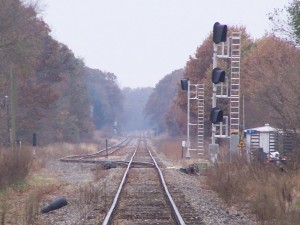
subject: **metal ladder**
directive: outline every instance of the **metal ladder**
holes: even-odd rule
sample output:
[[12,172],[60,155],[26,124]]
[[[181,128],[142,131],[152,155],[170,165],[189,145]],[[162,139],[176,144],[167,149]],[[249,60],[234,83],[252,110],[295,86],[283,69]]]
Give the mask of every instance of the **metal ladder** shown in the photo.
[[198,119],[197,138],[197,144],[198,154],[203,154],[204,152],[204,84],[198,84],[197,87],[198,108]]
[[230,97],[230,134],[234,133],[239,132],[240,120],[240,65],[241,49],[240,44],[241,46],[241,33],[239,32],[233,32],[231,38],[231,51],[230,49],[231,56],[230,54],[231,60],[231,75],[230,82],[231,80]]

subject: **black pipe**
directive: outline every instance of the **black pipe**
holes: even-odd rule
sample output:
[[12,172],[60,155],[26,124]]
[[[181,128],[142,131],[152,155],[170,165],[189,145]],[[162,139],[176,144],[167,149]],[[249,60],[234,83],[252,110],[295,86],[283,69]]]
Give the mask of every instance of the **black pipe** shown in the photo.
[[58,209],[67,205],[68,204],[65,198],[63,197],[58,197],[48,204],[42,207],[41,212],[43,213],[47,213],[54,210]]

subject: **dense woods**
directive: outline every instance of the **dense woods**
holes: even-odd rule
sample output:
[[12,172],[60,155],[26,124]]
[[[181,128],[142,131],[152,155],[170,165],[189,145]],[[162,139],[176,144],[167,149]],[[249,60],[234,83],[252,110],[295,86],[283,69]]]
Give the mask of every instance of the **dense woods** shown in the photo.
[[[145,107],[145,113],[147,117],[150,120],[152,128],[158,134],[168,131],[170,135],[179,134],[177,127],[172,127],[172,128],[167,125],[173,122],[167,122],[174,119],[174,115],[169,111],[179,89],[179,82],[183,75],[183,69],[173,71],[171,74],[165,76],[163,79],[158,82],[152,93],[149,98]],[[176,126],[176,123],[172,123],[175,125]]]
[[114,74],[110,73],[105,73],[99,70],[87,68],[86,67],[84,73],[88,91],[90,98],[91,96],[92,105],[91,114],[93,118],[94,123],[97,129],[100,129],[106,126],[110,127],[116,122],[120,121],[123,111],[122,105],[123,101],[123,96],[120,89],[117,84],[117,78]]
[[[265,123],[269,123],[276,127],[288,130],[293,130],[294,134],[299,134],[299,76],[296,75],[300,72],[299,63],[299,35],[300,31],[299,26],[299,2],[293,1],[283,9],[274,9],[274,12],[269,14],[269,19],[273,22],[274,34],[267,34],[259,39],[255,40],[248,34],[245,27],[229,26],[228,37],[234,31],[241,31],[241,102],[246,107],[241,110],[245,113],[240,118],[245,122],[244,128],[250,128],[264,125]],[[155,128],[159,132],[166,132],[172,136],[186,134],[187,93],[177,88],[174,98],[170,98],[170,89],[175,81],[167,80],[169,75],[158,83],[147,103],[145,111]],[[192,84],[205,83],[205,127],[206,137],[210,137],[211,124],[209,120],[209,114],[211,106],[212,88],[211,76],[212,68],[212,56],[213,50],[212,33],[210,33],[204,41],[198,47],[194,55],[189,57],[181,76],[189,79]],[[228,60],[219,60],[220,65],[229,75],[230,69],[230,64]],[[225,114],[228,114],[229,101],[225,99],[219,99],[220,106],[225,110]],[[191,113],[192,117],[196,118],[196,105],[191,104]],[[173,77],[179,83],[180,77]],[[282,21],[282,18],[287,14],[287,19]]]
[[113,122],[117,120],[122,109],[122,100],[121,91],[118,86],[116,76],[111,73],[106,73],[86,67],[83,60],[76,58],[71,50],[65,45],[53,39],[50,34],[50,30],[46,23],[37,15],[34,5],[25,5],[19,0],[0,0],[0,100],[2,108],[0,108],[0,143],[7,144],[18,139],[26,143],[31,142],[33,133],[37,134],[39,144],[45,144],[55,142],[74,142],[89,138],[94,130],[106,126],[113,127]]
[[[250,128],[264,125],[265,123],[269,123],[276,127],[284,129],[290,129],[298,134],[299,122],[299,75],[299,58],[300,50],[293,43],[270,34],[256,40],[252,40],[244,27],[231,27],[235,31],[241,31],[242,36],[241,89],[241,99],[244,100],[245,110],[245,128]],[[184,70],[184,76],[190,79],[192,84],[205,83],[206,132],[208,137],[210,132],[211,127],[209,119],[209,110],[211,106],[211,101],[212,89],[211,82],[212,60],[212,37],[210,34],[205,41],[197,49],[195,55],[190,57]],[[178,89],[177,95],[172,104],[171,104],[173,115],[186,114],[186,109],[187,101],[186,92]],[[164,119],[165,122],[168,121],[169,126],[172,125],[181,131],[176,133],[186,133],[186,116],[178,116],[172,121]],[[228,103],[225,99],[220,101],[228,115]],[[221,61],[222,68],[227,68],[226,71],[230,71],[229,63],[225,61]],[[196,106],[191,106],[192,116],[196,117]],[[165,96],[167,92],[161,95]],[[160,98],[158,102],[163,100]]]
[[[87,67],[82,59],[76,58],[71,50],[65,45],[53,39],[49,27],[37,13],[35,7],[18,0],[1,0],[0,16],[0,121],[0,142],[4,144],[18,139],[30,143],[33,133],[37,133],[40,144],[64,141],[71,142],[88,139],[96,129],[112,129],[114,125],[123,126],[124,131],[147,129],[152,129],[159,133],[167,133],[173,136],[185,134],[186,130],[186,92],[180,90],[179,84],[181,78],[189,78],[192,83],[205,83],[205,99],[206,109],[210,109],[211,103],[212,38],[212,33],[198,46],[194,55],[188,58],[185,68],[177,70],[167,75],[157,83],[155,88],[134,89],[126,88],[121,90],[118,85],[116,74]],[[298,72],[299,48],[294,47],[298,42],[298,19],[295,9],[298,5],[293,2],[286,8],[290,15],[289,22],[282,26],[276,19],[280,12],[276,9],[274,14],[270,14],[270,20],[274,22],[277,33],[285,29],[285,34],[289,32],[289,39],[278,37],[272,34],[267,34],[257,40],[253,40],[244,27],[230,27],[228,36],[233,31],[241,31],[242,35],[241,91],[245,105],[245,128],[260,126],[267,122],[284,129],[291,129],[298,133],[299,121],[299,93],[297,89],[299,82]],[[206,132],[210,133],[209,110],[205,110],[206,114]],[[223,68],[230,71],[229,62],[225,60],[220,62]],[[228,113],[228,102],[223,99],[224,110]],[[192,105],[192,116],[196,117],[196,108]]]

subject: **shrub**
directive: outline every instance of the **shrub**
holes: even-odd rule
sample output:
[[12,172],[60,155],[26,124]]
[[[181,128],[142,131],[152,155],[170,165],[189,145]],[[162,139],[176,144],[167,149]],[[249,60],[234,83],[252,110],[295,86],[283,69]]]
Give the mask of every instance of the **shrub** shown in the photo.
[[250,162],[240,157],[234,157],[229,160],[221,160],[208,170],[207,182],[210,187],[217,192],[224,201],[229,204],[234,203],[245,204],[257,217],[261,221],[265,224],[283,225],[287,224],[292,225],[300,224],[300,207],[298,207],[300,190],[300,172],[287,170],[274,164],[266,164],[255,162]]
[[0,188],[2,188],[6,186],[14,183],[25,178],[28,174],[30,169],[30,167],[32,160],[32,154],[31,149],[27,147],[22,147],[24,148],[17,148],[13,150],[9,149],[1,149],[0,152]]

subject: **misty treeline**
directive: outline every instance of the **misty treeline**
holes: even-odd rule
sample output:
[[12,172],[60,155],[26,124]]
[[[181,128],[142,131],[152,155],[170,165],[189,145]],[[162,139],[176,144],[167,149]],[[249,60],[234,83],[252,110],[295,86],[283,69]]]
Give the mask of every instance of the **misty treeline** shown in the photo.
[[[268,122],[274,126],[286,129],[291,129],[298,133],[300,118],[299,105],[300,93],[299,89],[300,81],[300,64],[298,63],[300,59],[300,50],[292,43],[283,39],[278,38],[271,34],[263,37],[257,40],[253,40],[243,27],[230,27],[231,31],[241,31],[242,36],[241,77],[241,100],[245,99],[245,128],[250,128],[263,125]],[[207,38],[197,49],[195,55],[190,57],[180,77],[178,73],[174,73],[172,78],[167,76],[159,82],[149,100],[146,107],[146,113],[154,124],[157,120],[157,125],[159,131],[169,131],[175,135],[185,134],[186,130],[186,122],[187,92],[180,89],[180,78],[189,78],[192,84],[205,83],[205,99],[206,109],[210,109],[211,105],[212,89],[212,81],[211,81],[213,45],[211,33]],[[220,66],[229,73],[230,69],[228,61],[220,62]],[[228,100],[222,100],[220,106],[228,114]],[[209,130],[211,125],[209,118],[210,110],[206,110],[206,117],[207,130]],[[191,111],[196,118],[197,112],[196,105],[192,105]]]
[[[117,124],[118,129],[126,131],[138,130],[151,128],[157,133],[167,133],[174,137],[186,133],[186,118],[187,92],[180,89],[180,78],[189,78],[192,84],[205,83],[206,127],[207,137],[209,137],[211,126],[208,118],[211,105],[212,85],[211,79],[213,46],[211,33],[199,46],[194,55],[189,57],[184,68],[174,71],[158,82],[155,88],[125,89],[121,90],[118,85],[116,75],[87,67],[82,59],[76,58],[71,50],[65,45],[51,38],[49,27],[38,14],[34,5],[25,4],[20,0],[0,0],[0,143],[6,143],[9,138],[20,139],[24,142],[31,142],[33,133],[37,133],[40,144],[64,141],[73,142],[90,138],[96,129],[112,130],[113,126]],[[280,14],[277,9],[270,17],[276,26],[282,28],[275,31],[286,35],[279,37],[272,34],[267,34],[259,39],[255,40],[248,34],[245,27],[237,27],[229,26],[228,37],[232,31],[240,31],[242,35],[241,78],[241,92],[245,107],[244,114],[245,128],[260,126],[268,122],[273,126],[285,129],[292,129],[295,133],[299,133],[299,94],[300,50],[296,46],[299,37],[298,18],[293,7],[297,6],[292,2],[286,10],[290,13],[289,22],[281,26],[280,21],[275,18]],[[224,100],[217,103],[228,113],[228,100]],[[220,66],[230,72],[229,61],[220,61]],[[196,106],[192,105],[192,117],[196,117]]]
[[165,133],[166,132],[173,136],[180,134],[180,129],[178,126],[176,113],[183,114],[180,110],[176,110],[176,105],[175,98],[178,92],[180,79],[184,76],[184,69],[180,69],[174,71],[166,76],[157,83],[153,91],[149,97],[144,110],[145,115],[149,120],[152,128],[155,132],[157,134]]
[[146,104],[149,97],[153,91],[153,88],[149,87],[145,87],[147,88],[137,88],[133,89],[129,88],[125,88],[121,91],[125,99],[124,104],[123,122],[121,125],[123,128],[125,132],[134,131],[140,131],[152,129],[152,127],[148,118],[146,118],[144,112],[144,108]]
[[25,4],[19,0],[0,0],[0,121],[0,143],[7,143],[9,139],[14,140],[19,139],[23,142],[31,142],[33,133],[36,133],[40,144],[64,141],[73,142],[89,138],[95,129],[99,129],[106,126],[111,127],[118,118],[122,109],[123,97],[114,74],[91,69],[86,67],[83,60],[75,57],[71,50],[65,45],[51,38],[49,26],[38,16],[35,5]]
[[[299,6],[294,1],[283,10],[274,9],[274,13],[270,13],[270,19],[274,24],[275,28],[281,27],[281,30],[276,29],[276,33],[268,33],[258,39],[254,40],[247,32],[245,27],[241,26],[229,26],[227,37],[229,37],[233,31],[241,31],[241,101],[244,106],[244,118],[241,114],[241,121],[244,121],[244,129],[265,125],[264,124],[269,122],[272,126],[284,129],[293,130],[298,137],[299,135],[300,119],[300,62],[300,49],[297,45],[300,37],[300,18],[299,13],[295,14],[295,7]],[[212,64],[213,48],[212,33],[210,33],[204,41],[197,48],[194,56],[190,56],[183,71],[175,71],[160,81],[155,88],[146,105],[145,112],[158,132],[167,132],[173,136],[186,134],[186,124],[187,92],[180,89],[180,78],[188,78],[192,84],[205,83],[205,114],[206,136],[208,142],[211,135],[211,124],[209,120],[209,115],[211,106],[212,88],[211,73],[213,68]],[[225,115],[229,114],[229,100],[223,99],[218,99],[218,106],[225,110]],[[229,74],[230,70],[230,64],[229,60],[219,60],[219,66]],[[289,20],[284,23],[275,18],[283,16],[279,13],[290,12]],[[197,114],[197,105],[191,105],[192,117],[196,118]],[[299,142],[295,144],[299,147]]]

